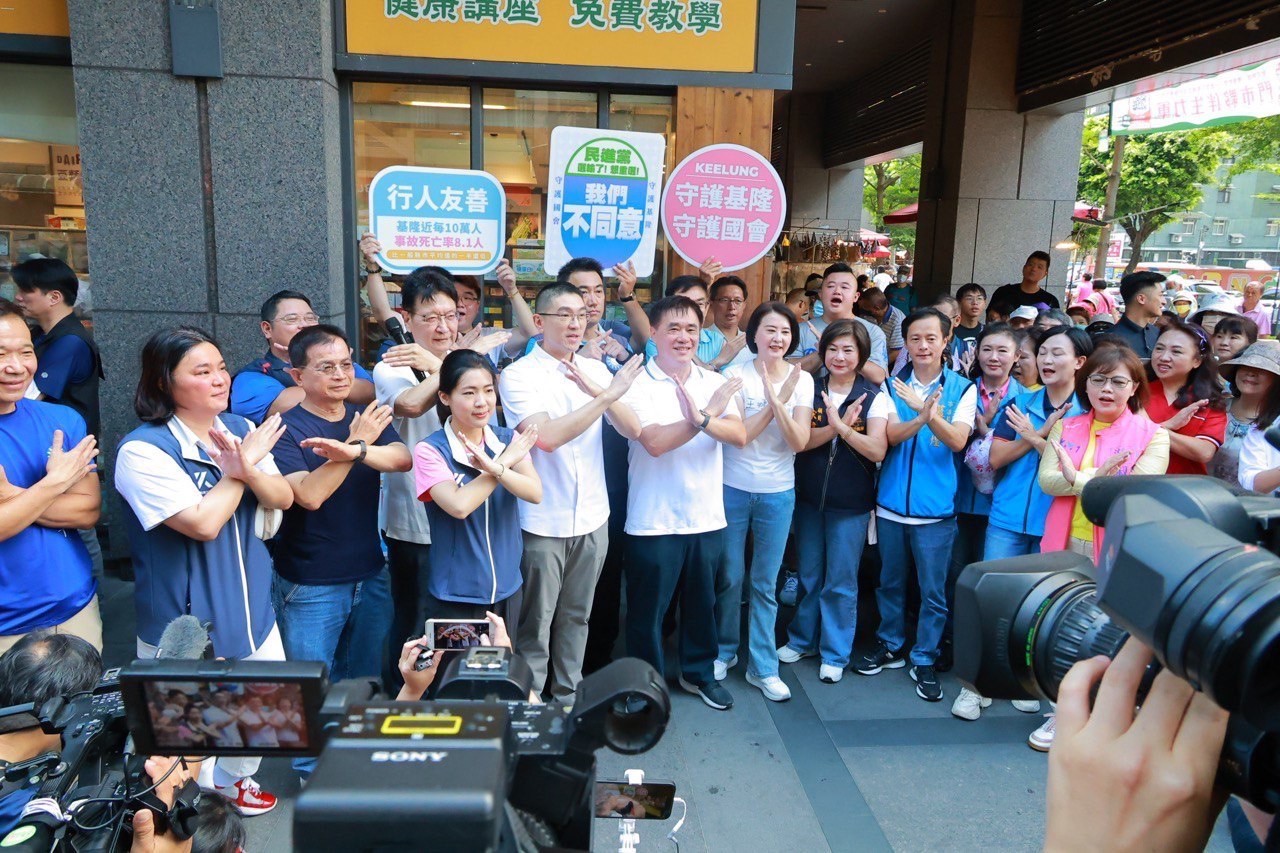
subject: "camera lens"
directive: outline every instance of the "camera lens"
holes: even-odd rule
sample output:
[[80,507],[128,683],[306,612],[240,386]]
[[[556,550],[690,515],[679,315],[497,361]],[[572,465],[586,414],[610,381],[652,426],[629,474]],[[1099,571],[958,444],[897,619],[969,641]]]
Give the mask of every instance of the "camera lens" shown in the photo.
[[1079,582],[1069,587],[1043,610],[1043,618],[1030,639],[1034,656],[1033,676],[1038,681],[1041,692],[1056,699],[1057,691],[1062,679],[1074,663],[1099,655],[1114,657],[1129,635],[1097,606],[1096,585],[1091,582]]

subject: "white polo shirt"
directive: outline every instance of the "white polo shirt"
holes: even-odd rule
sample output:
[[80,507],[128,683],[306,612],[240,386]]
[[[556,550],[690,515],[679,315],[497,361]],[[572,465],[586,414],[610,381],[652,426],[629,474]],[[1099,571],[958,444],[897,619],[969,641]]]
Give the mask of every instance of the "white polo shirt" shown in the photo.
[[[382,492],[384,527],[388,538],[416,544],[431,544],[430,530],[426,511],[418,500],[413,471],[384,473],[382,477]],[[372,372],[378,403],[394,408],[395,402],[401,394],[419,384],[409,367],[395,367],[380,361]],[[417,418],[395,417],[391,423],[411,453],[418,442],[440,429],[441,423],[434,404]]]
[[[700,431],[694,438],[674,450],[654,458],[637,439],[629,443],[628,511],[625,532],[635,536],[693,534],[723,529],[726,525],[723,503],[723,456],[721,443]],[[622,401],[635,411],[642,427],[671,424],[684,420],[675,383],[658,366],[654,360],[649,360]],[[727,381],[722,376],[694,365],[685,385],[699,408],[705,408],[716,390]],[[739,419],[736,405],[731,402],[721,417]]]
[[[601,419],[597,419],[580,435],[550,453],[535,447],[530,451],[531,460],[542,482],[543,498],[539,505],[519,501],[521,530],[538,536],[568,538],[590,534],[606,524],[609,514],[603,459]],[[509,365],[499,376],[499,390],[507,425],[514,429],[525,419],[543,411],[553,420],[567,415],[587,405],[592,399],[569,378],[560,362],[538,344],[528,354]],[[574,358],[574,364],[583,375],[602,388],[610,384],[612,376],[603,362],[587,358]]]

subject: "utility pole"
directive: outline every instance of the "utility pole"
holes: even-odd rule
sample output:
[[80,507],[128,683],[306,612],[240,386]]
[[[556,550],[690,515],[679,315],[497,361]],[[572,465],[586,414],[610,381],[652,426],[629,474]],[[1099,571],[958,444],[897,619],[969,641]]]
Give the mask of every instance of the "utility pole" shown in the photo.
[[1105,223],[1100,232],[1099,243],[1095,260],[1094,275],[1095,279],[1106,278],[1106,264],[1112,230],[1111,219],[1115,218],[1115,209],[1127,135],[1113,136],[1113,152],[1111,168],[1108,178],[1104,207],[1100,217]]

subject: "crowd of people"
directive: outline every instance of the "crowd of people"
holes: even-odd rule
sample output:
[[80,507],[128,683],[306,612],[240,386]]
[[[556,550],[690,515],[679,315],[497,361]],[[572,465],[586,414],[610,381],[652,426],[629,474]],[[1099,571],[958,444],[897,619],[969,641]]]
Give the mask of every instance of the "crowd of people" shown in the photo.
[[[233,372],[209,333],[187,326],[156,331],[142,348],[133,403],[140,424],[121,440],[110,465],[136,578],[137,655],[154,657],[165,625],[185,612],[210,622],[213,653],[227,659],[324,661],[333,678],[380,676],[394,696],[409,646],[427,619],[498,619],[544,698],[571,702],[582,676],[624,653],[667,673],[668,637],[679,634],[671,672],[681,687],[719,711],[734,706],[727,678],[745,654],[745,681],[773,702],[791,698],[779,667],[814,656],[822,683],[907,668],[909,690],[938,703],[951,662],[952,600],[958,571],[973,561],[1067,549],[1095,557],[1103,536],[1082,514],[1079,495],[1094,477],[1206,472],[1262,493],[1280,489],[1280,455],[1261,436],[1280,413],[1280,342],[1259,339],[1259,324],[1225,303],[1166,312],[1161,275],[1138,271],[1121,281],[1122,314],[1104,292],[1078,294],[1066,313],[1045,286],[1050,256],[1033,252],[1016,282],[993,292],[969,283],[920,305],[911,285],[834,263],[811,286],[753,306],[746,283],[708,259],[697,275],[676,276],[648,307],[637,303],[633,269],[615,269],[622,320],[610,319],[605,270],[591,258],[574,259],[527,304],[507,263],[497,269],[516,327],[497,331],[479,324],[480,282],[427,266],[402,279],[394,308],[376,260],[380,246],[369,236],[360,243],[374,316],[404,330],[363,370],[343,329],[322,323],[303,292],[278,291],[261,308],[265,354]],[[0,651],[40,628],[75,634],[101,647],[91,542],[100,504],[97,395],[102,366],[91,337],[69,317],[77,280],[66,266],[43,258],[14,268],[20,305],[0,301],[0,539]],[[292,697],[236,696],[221,690],[154,697],[157,724],[194,743],[282,744],[298,735]],[[258,758],[207,761],[201,777],[247,815],[269,812],[277,800],[253,781]],[[860,569],[877,554],[876,629],[869,649],[856,653]],[[974,721],[992,701],[960,687],[950,712]],[[1051,714],[1028,741],[1047,750],[1056,726]],[[294,761],[305,778],[315,761]]]

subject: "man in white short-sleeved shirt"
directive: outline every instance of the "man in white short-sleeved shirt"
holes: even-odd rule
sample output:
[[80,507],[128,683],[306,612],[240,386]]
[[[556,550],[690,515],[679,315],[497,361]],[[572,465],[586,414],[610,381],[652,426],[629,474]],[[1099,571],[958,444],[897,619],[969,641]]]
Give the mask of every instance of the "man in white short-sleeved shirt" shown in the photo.
[[515,647],[532,669],[534,690],[542,693],[550,674],[549,697],[559,700],[571,699],[580,681],[593,593],[607,552],[609,510],[604,471],[601,416],[605,416],[625,437],[638,438],[640,430],[635,412],[619,402],[643,367],[642,359],[634,359],[613,375],[602,361],[577,356],[589,317],[585,302],[576,286],[556,283],[543,288],[536,299],[534,319],[541,339],[529,354],[509,365],[500,375],[499,390],[507,423],[520,431],[537,425],[538,441],[530,456],[542,482],[543,500],[540,504],[519,503],[523,543],[521,566],[524,593]]
[[656,352],[623,400],[638,416],[641,433],[629,447],[629,485],[626,531],[630,538],[626,572],[628,653],[647,661],[663,675],[662,622],[678,584],[681,589],[681,686],[718,711],[732,707],[732,696],[713,676],[718,647],[714,613],[714,579],[724,550],[723,465],[721,445],[745,446],[746,432],[737,408],[729,404],[741,384],[699,367],[694,362],[702,325],[702,313],[693,301],[682,295],[660,299],[650,307],[650,323]]

